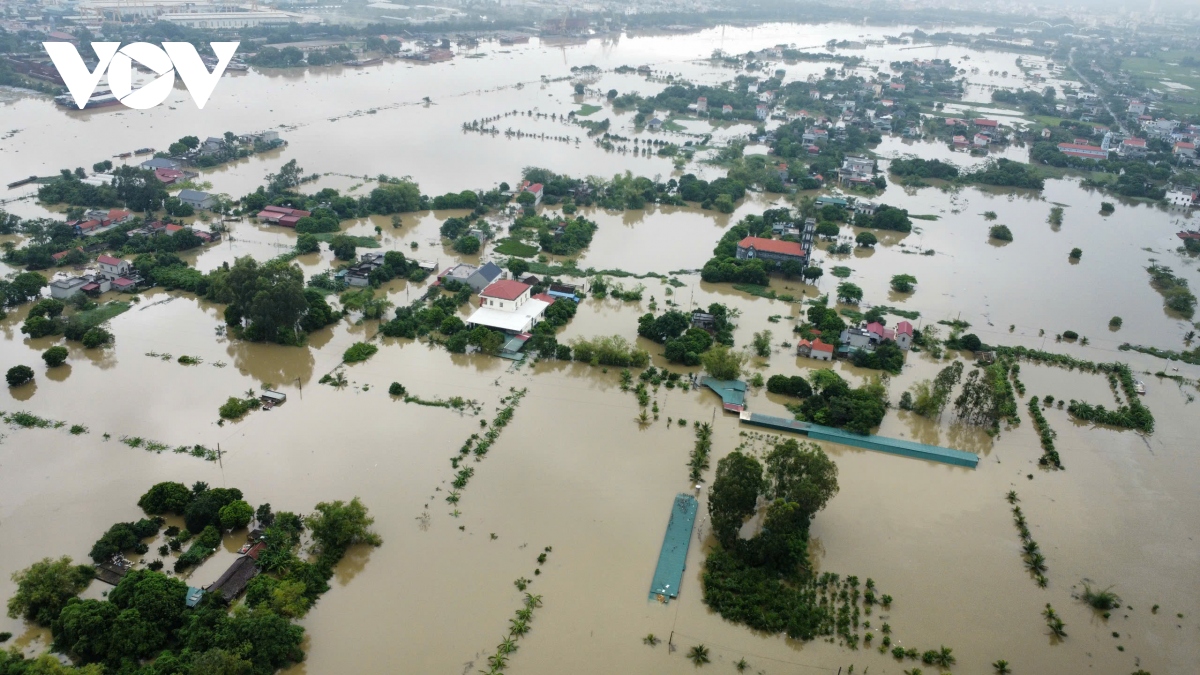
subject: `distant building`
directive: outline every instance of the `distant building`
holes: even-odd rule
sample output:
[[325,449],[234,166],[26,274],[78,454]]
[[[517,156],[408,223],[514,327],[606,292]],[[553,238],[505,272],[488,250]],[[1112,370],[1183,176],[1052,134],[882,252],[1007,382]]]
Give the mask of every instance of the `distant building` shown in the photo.
[[978,147],[987,147],[991,140],[987,135],[976,133],[973,139],[973,144]]
[[142,162],[139,167],[146,170],[167,169],[181,169],[182,165],[179,161],[166,158],[152,158]]
[[532,183],[526,180],[522,184],[517,193],[524,192],[528,192],[534,195],[534,207],[541,203],[544,191],[544,186],[540,183]]
[[1196,156],[1196,151],[1195,144],[1192,142],[1181,141],[1174,144],[1173,149],[1173,154],[1177,157],[1190,159],[1194,159]]
[[756,118],[760,120],[764,120],[768,118],[769,109],[767,105],[761,103],[756,105]]
[[965,136],[959,135],[953,136],[952,142],[953,146],[957,149],[967,148],[970,145]]
[[96,260],[100,274],[110,279],[115,279],[129,274],[131,270],[131,266],[129,262],[125,260],[106,255],[101,255]]
[[474,271],[471,275],[466,278],[465,282],[477,293],[481,292],[487,287],[493,283],[503,278],[503,270],[494,263],[489,262]]
[[1194,205],[1197,199],[1197,190],[1192,188],[1176,188],[1166,192],[1165,199],[1171,206],[1178,207],[1189,207]]
[[1123,156],[1139,156],[1145,154],[1147,150],[1146,139],[1131,137],[1123,140],[1120,145],[1119,153]]
[[707,112],[708,108],[707,97],[698,97],[696,105],[697,111],[701,113]]
[[649,121],[647,125],[650,130],[657,130],[661,129],[663,123],[661,119],[656,116]]
[[772,263],[777,266],[785,262],[793,261],[806,265],[809,255],[810,249],[806,249],[800,242],[786,241],[749,236],[742,239],[737,245],[736,254],[737,259],[760,259]]
[[471,326],[484,326],[511,334],[528,333],[544,316],[545,310],[551,304],[544,300],[531,297],[531,287],[527,284],[512,280],[501,280],[489,285],[480,292],[480,307],[473,312],[466,322]]
[[213,196],[205,192],[194,190],[186,189],[181,191],[177,196],[182,203],[190,205],[195,209],[211,209],[214,203]]
[[1146,110],[1145,102],[1135,99],[1130,101],[1127,110],[1128,114],[1140,115],[1145,114]]
[[725,103],[722,107],[722,114],[725,115],[732,114],[733,110],[733,106]]
[[1059,143],[1058,146],[1059,151],[1068,156],[1097,160],[1107,159],[1109,153],[1100,146],[1096,146],[1084,144],[1068,143]]
[[834,353],[834,346],[823,342],[819,337],[811,342],[805,339],[801,339],[797,344],[797,355],[818,360],[831,361]]
[[91,281],[89,278],[81,277],[69,277],[53,281],[49,284],[51,297],[55,299],[66,300],[78,293],[82,293],[82,288]]
[[895,342],[901,349],[906,351],[911,348],[914,335],[914,330],[912,324],[907,321],[901,321],[896,325],[895,334]]
[[973,119],[973,124],[977,127],[985,129],[998,129],[999,125],[999,121],[981,118]]
[[267,206],[255,216],[262,221],[287,227],[295,228],[299,219],[311,215],[309,211],[280,206]]

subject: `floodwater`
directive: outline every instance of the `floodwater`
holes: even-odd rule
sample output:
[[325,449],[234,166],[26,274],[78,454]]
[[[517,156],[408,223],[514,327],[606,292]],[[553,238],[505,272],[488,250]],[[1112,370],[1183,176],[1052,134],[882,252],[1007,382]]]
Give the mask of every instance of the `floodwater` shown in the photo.
[[[701,517],[679,599],[663,607],[646,597],[673,495],[689,489],[686,465],[693,435],[667,419],[715,422],[713,463],[747,439],[710,392],[659,389],[660,420],[640,428],[635,397],[619,390],[617,370],[554,362],[522,365],[476,355],[454,355],[417,341],[384,339],[377,356],[346,369],[351,385],[339,391],[316,381],[339,365],[344,348],[375,333],[375,323],[343,322],[313,335],[303,349],[240,343],[220,336],[221,308],[182,294],[152,291],[111,323],[115,347],[90,352],[71,342],[68,366],[47,372],[38,357],[53,339],[28,340],[19,331],[25,308],[1,321],[3,363],[33,365],[37,384],[0,393],[0,408],[88,426],[89,432],[5,429],[0,451],[0,597],[12,594],[8,575],[47,555],[85,559],[92,542],[113,522],[137,519],[136,498],[155,481],[174,480],[240,487],[251,502],[304,513],[323,500],[363,497],[385,542],[379,549],[353,551],[338,568],[333,588],[307,616],[308,660],[291,672],[473,672],[482,667],[521,601],[512,581],[525,576],[544,601],[510,668],[521,673],[692,673],[684,651],[706,643],[719,671],[743,657],[759,672],[898,672],[911,666],[871,650],[851,651],[819,641],[801,644],[729,624],[704,608],[699,578],[710,531]],[[951,646],[961,674],[989,673],[992,660],[1007,659],[1018,672],[1191,673],[1200,655],[1196,477],[1194,388],[1143,374],[1158,430],[1149,436],[1077,424],[1060,410],[1047,411],[1066,470],[1051,474],[1036,469],[1040,448],[1022,404],[1022,425],[993,439],[944,419],[935,423],[893,409],[879,432],[980,452],[976,471],[829,445],[842,489],[812,524],[814,567],[871,579],[896,600],[886,619],[898,644],[924,649]],[[739,53],[786,42],[801,46],[901,32],[837,25],[740,28],[553,47],[484,48],[488,56],[435,65],[227,77],[201,116],[188,101],[146,112],[62,113],[41,99],[22,99],[0,108],[0,127],[23,130],[0,149],[15,175],[44,174],[183,136],[287,126],[288,149],[203,175],[219,191],[242,195],[291,157],[343,190],[361,182],[346,175],[411,175],[429,194],[515,181],[521,166],[535,164],[573,175],[672,174],[668,160],[605,153],[591,145],[463,134],[460,122],[518,108],[563,113],[578,106],[567,81],[540,84],[539,76],[563,77],[571,65],[647,64],[717,82],[731,74],[695,62],[717,48]],[[824,267],[849,266],[868,303],[921,311],[921,323],[961,317],[987,342],[1042,347],[1098,361],[1126,360],[1138,371],[1163,370],[1165,362],[1115,348],[1124,341],[1179,349],[1190,323],[1165,312],[1143,269],[1153,257],[1199,285],[1194,263],[1175,253],[1182,215],[1121,201],[1112,216],[1097,215],[1102,197],[1067,179],[1050,181],[1041,195],[970,188],[951,193],[890,187],[878,200],[930,216],[908,234],[882,233],[876,250],[820,259]],[[699,269],[726,227],[783,199],[755,194],[729,216],[678,207],[635,212],[585,211],[601,226],[579,265],[643,273]],[[561,338],[618,334],[635,341],[637,319],[653,300],[689,308],[721,301],[739,309],[738,345],[765,328],[788,342],[797,305],[754,297],[681,273],[681,288],[648,278],[643,302],[587,299]],[[453,472],[448,459],[512,387],[529,388],[513,419],[476,471],[453,517],[444,497]],[[360,220],[345,227],[393,249],[448,265],[462,259],[437,240],[446,212]],[[289,247],[295,233],[243,222],[230,224],[232,239],[192,255],[205,271],[243,254],[266,259]],[[1112,401],[1104,378],[1024,364],[1027,395]],[[1050,587],[1039,590],[1022,568],[1018,538],[1003,494],[1015,489],[1048,560]],[[286,405],[219,427],[216,410],[227,397],[269,385],[289,394]],[[424,398],[463,396],[483,403],[481,417],[394,401],[385,392],[393,380]],[[1070,596],[1084,579],[1119,592],[1128,607],[1105,620]],[[222,463],[126,447],[121,436],[222,448]],[[914,353],[890,385],[891,398],[946,365]],[[766,375],[804,373],[814,365],[782,348],[754,365]],[[887,141],[879,154],[967,159],[941,145]],[[1014,54],[972,52],[970,62],[983,69],[1016,71]],[[880,63],[934,52],[880,45],[857,51]],[[1067,623],[1068,639],[1053,643],[1039,614],[1049,601]],[[43,635],[5,617],[0,624],[22,648],[38,649]],[[828,273],[815,288],[776,279],[773,288],[796,296],[830,292],[838,281]],[[606,72],[595,88],[650,91],[658,85]],[[1014,241],[1002,246],[987,240],[986,210],[1014,231]],[[754,411],[785,415],[782,398],[757,390],[748,400]],[[216,579],[230,558],[226,550],[192,574],[197,583]],[[396,281],[385,290],[397,305],[418,296],[424,285]],[[900,272],[918,277],[915,294],[894,295],[887,281]],[[330,267],[325,251],[297,259],[308,275]],[[1089,337],[1089,346],[1053,342],[1067,328]],[[47,212],[30,200],[6,205],[27,217]],[[1067,209],[1060,229],[1045,220],[1056,202]],[[642,645],[650,631],[680,647]],[[856,381],[869,374],[839,363],[841,373]],[[536,557],[547,545],[554,548],[538,576]],[[184,353],[204,360],[194,367],[175,362]],[[1200,369],[1181,365],[1178,374],[1195,380]],[[1107,329],[1113,314],[1125,319],[1120,332]],[[795,64],[796,77],[825,64]]]

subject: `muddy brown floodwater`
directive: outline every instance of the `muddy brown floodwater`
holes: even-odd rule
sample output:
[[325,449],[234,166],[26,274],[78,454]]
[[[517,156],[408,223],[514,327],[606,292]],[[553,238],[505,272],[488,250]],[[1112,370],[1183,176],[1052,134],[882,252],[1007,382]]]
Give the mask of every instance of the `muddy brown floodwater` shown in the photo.
[[[700,573],[710,539],[704,500],[679,599],[664,606],[646,599],[673,495],[690,490],[685,467],[694,436],[666,419],[715,422],[713,462],[750,438],[710,392],[659,390],[660,421],[639,428],[636,398],[619,390],[617,370],[557,362],[524,365],[387,338],[370,361],[346,368],[351,385],[340,391],[317,383],[352,342],[374,336],[376,324],[343,322],[314,334],[304,348],[248,344],[220,336],[221,307],[157,289],[111,323],[116,345],[100,352],[69,343],[69,366],[47,373],[38,356],[53,339],[29,340],[18,331],[27,307],[1,321],[0,363],[33,365],[37,383],[0,393],[0,408],[88,426],[89,434],[6,428],[0,451],[0,597],[12,594],[10,574],[47,555],[86,559],[91,543],[112,523],[137,518],[136,498],[153,482],[168,480],[240,487],[251,502],[302,512],[322,500],[363,497],[385,543],[378,549],[352,551],[337,569],[333,588],[306,617],[308,659],[291,673],[389,672],[464,673],[481,669],[521,600],[512,580],[530,575],[544,546],[554,551],[530,589],[545,599],[510,668],[519,673],[691,673],[686,648],[704,642],[719,673],[744,656],[757,672],[898,672],[912,666],[878,653],[758,634],[713,615],[701,601]],[[1190,674],[1200,659],[1200,529],[1194,388],[1143,374],[1157,427],[1151,436],[1081,424],[1055,408],[1047,412],[1066,471],[1038,471],[1039,444],[1021,400],[1022,425],[992,438],[944,419],[934,422],[892,409],[879,432],[979,452],[976,471],[825,444],[839,466],[841,491],[813,522],[811,551],[816,569],[873,578],[895,601],[887,614],[897,645],[954,648],[959,674],[991,673],[990,662],[1006,658],[1019,673]],[[346,176],[411,175],[427,194],[514,181],[527,164],[575,175],[674,175],[669,160],[606,153],[591,145],[463,134],[460,123],[514,109],[564,114],[580,106],[564,78],[572,65],[652,65],[699,81],[718,82],[733,76],[700,60],[718,48],[737,53],[783,43],[807,46],[901,32],[864,26],[772,26],[714,29],[693,35],[632,37],[574,45],[484,46],[485,57],[423,67],[397,63],[366,69],[241,75],[224,78],[202,114],[177,90],[172,109],[63,114],[43,98],[17,98],[0,106],[0,127],[21,130],[0,151],[13,175],[45,174],[178,137],[280,127],[289,148],[203,174],[216,191],[241,196],[289,159],[325,176],[316,185],[368,191],[371,183]],[[1123,341],[1178,348],[1190,323],[1165,312],[1143,269],[1153,257],[1198,285],[1195,264],[1175,252],[1182,215],[1122,202],[1112,216],[1097,215],[1102,196],[1066,179],[1049,181],[1041,195],[983,190],[889,189],[879,200],[928,216],[909,234],[881,233],[877,249],[819,261],[850,267],[868,302],[921,311],[921,323],[961,317],[988,343],[1034,346],[1097,361],[1126,360],[1139,372],[1163,370],[1165,362],[1115,348]],[[779,195],[753,195],[730,216],[677,207],[625,212],[584,211],[601,226],[579,264],[641,273],[699,269],[727,227],[784,199]],[[636,321],[653,299],[688,307],[723,301],[739,310],[738,345],[763,328],[790,342],[798,305],[752,297],[683,273],[678,289],[648,278],[643,302],[587,299],[560,338],[617,333],[636,341]],[[477,469],[454,518],[444,499],[452,473],[448,460],[512,387],[529,388],[512,421]],[[356,221],[345,228],[394,249],[447,264],[495,257],[460,258],[437,239],[443,212]],[[987,105],[989,85],[1013,84],[1017,55],[949,47],[914,52],[880,44],[858,51],[872,64],[933,54],[979,67],[968,102]],[[188,257],[202,271],[246,254],[265,260],[293,245],[295,233],[243,221],[231,224],[231,239]],[[1100,376],[1022,364],[1028,394],[1112,404],[1108,383]],[[1039,590],[1024,571],[1005,493],[1015,489],[1049,564],[1050,587]],[[218,427],[216,409],[228,396],[267,385],[288,393],[286,405]],[[481,417],[393,401],[386,388],[394,380],[422,397],[461,395],[484,403]],[[222,463],[128,448],[121,436],[222,448]],[[1106,620],[1071,596],[1084,580],[1118,591],[1126,605]],[[916,352],[889,386],[892,399],[946,365]],[[939,145],[888,140],[877,151],[884,158],[908,154],[971,162]],[[766,375],[806,373],[815,365],[780,348],[754,366]],[[607,72],[593,87],[650,93],[663,85]],[[45,634],[3,617],[0,624],[28,652],[44,648]],[[1047,601],[1064,617],[1069,638],[1051,641],[1039,613]],[[989,242],[984,211],[995,211],[1016,237],[1006,246]],[[827,274],[817,287],[775,280],[777,291],[809,296],[830,292],[838,280]],[[786,415],[782,398],[755,390],[748,405],[757,412]],[[198,583],[215,579],[233,553],[226,549],[192,573]],[[418,296],[424,285],[397,281],[384,288],[397,305]],[[576,135],[577,127],[516,117],[530,131]],[[307,275],[330,268],[333,258],[326,251],[296,259]],[[893,294],[887,280],[901,272],[919,278],[915,294]],[[47,215],[46,208],[26,199],[4,205],[21,216]],[[824,63],[786,64],[789,79],[823,72]],[[679,651],[641,644],[649,632],[673,640]],[[1071,328],[1091,344],[1055,343],[1053,336]],[[1059,229],[1045,221],[1054,203],[1067,209]],[[148,355],[200,356],[196,367]],[[834,367],[856,382],[870,374],[840,363]],[[624,134],[632,118],[605,110]],[[1177,374],[1195,379],[1200,369],[1181,365]],[[1085,253],[1076,265],[1066,259],[1076,245]],[[1107,329],[1112,315],[1125,319],[1119,332]]]

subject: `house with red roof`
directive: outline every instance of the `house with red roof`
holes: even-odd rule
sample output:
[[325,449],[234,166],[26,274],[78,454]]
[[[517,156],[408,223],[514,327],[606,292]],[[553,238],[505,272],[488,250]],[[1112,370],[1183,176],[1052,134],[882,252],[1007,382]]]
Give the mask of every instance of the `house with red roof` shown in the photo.
[[914,329],[911,323],[907,321],[901,321],[896,325],[895,332],[895,342],[901,349],[906,351],[911,348],[914,335]]
[[1174,144],[1173,149],[1173,154],[1177,157],[1192,159],[1196,158],[1196,151],[1195,144],[1191,142],[1180,141]]
[[973,124],[977,127],[988,129],[997,129],[999,126],[999,121],[981,118],[973,119]]
[[987,135],[980,133],[974,134],[973,144],[978,147],[987,147],[991,140]]
[[184,173],[182,170],[170,168],[158,168],[154,170],[156,178],[161,182],[167,185],[173,184],[184,178]]
[[1108,155],[1108,151],[1101,147],[1088,144],[1070,143],[1059,143],[1057,147],[1063,154],[1074,157],[1096,160],[1107,159]]
[[483,326],[510,334],[526,333],[542,320],[546,309],[551,303],[539,298],[531,297],[531,286],[518,281],[501,279],[490,284],[480,292],[480,305],[467,320],[468,326]]
[[832,361],[835,346],[825,343],[818,337],[812,341],[801,339],[797,344],[797,355],[803,357],[826,361]]
[[903,92],[906,90],[906,85],[903,83],[893,82],[889,84],[889,89],[894,91]]
[[748,236],[738,242],[736,253],[736,259],[759,259],[772,263],[776,267],[785,262],[794,261],[802,265],[806,264],[811,250],[799,242]]
[[75,248],[66,250],[56,253],[51,256],[55,263],[59,262],[73,251],[83,251],[82,247],[77,247]]
[[268,223],[294,228],[300,218],[312,215],[309,211],[287,207],[273,205],[264,207],[256,216],[258,219]]
[[528,192],[535,196],[534,206],[540,204],[544,193],[544,186],[540,183],[532,183],[527,180],[522,183],[517,193]]
[[1147,150],[1146,140],[1141,138],[1131,137],[1123,140],[1120,145],[1119,153],[1123,156],[1139,156],[1145,154]]
[[952,140],[953,146],[957,149],[964,149],[970,146],[965,136],[959,135],[955,135]]
[[130,272],[131,266],[129,262],[124,260],[107,255],[100,255],[96,261],[101,275],[107,278],[112,279],[124,276]]

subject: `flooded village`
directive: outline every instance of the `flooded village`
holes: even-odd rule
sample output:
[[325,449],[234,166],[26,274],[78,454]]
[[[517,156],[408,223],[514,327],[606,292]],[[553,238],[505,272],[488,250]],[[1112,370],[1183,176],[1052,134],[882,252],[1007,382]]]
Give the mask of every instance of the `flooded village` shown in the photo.
[[566,19],[541,26],[418,37],[401,30],[360,41],[323,36],[250,43],[201,110],[180,81],[158,108],[61,105],[30,78],[0,90],[0,153],[8,170],[0,220],[5,390],[0,406],[0,571],[2,672],[193,672],[840,673],[1193,673],[1200,654],[1194,408],[1200,385],[1195,316],[1199,110],[1193,32],[1021,27],[778,22],[655,29]]

